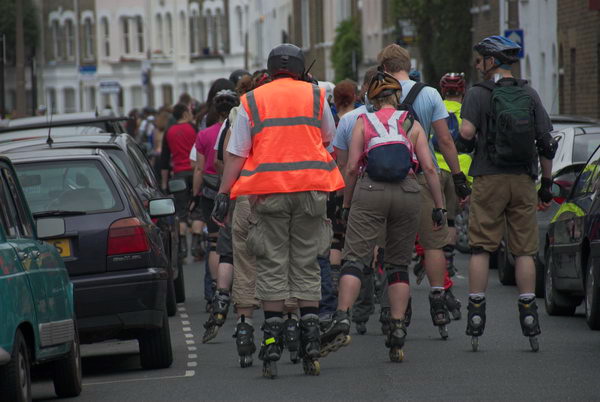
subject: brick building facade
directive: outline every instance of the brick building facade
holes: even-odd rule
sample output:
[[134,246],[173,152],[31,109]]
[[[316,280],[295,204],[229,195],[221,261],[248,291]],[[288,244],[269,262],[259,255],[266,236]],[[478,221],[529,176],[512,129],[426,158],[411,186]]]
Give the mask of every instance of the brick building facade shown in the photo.
[[559,0],[558,7],[559,82],[560,113],[565,114],[582,115],[600,118],[600,2],[591,0]]

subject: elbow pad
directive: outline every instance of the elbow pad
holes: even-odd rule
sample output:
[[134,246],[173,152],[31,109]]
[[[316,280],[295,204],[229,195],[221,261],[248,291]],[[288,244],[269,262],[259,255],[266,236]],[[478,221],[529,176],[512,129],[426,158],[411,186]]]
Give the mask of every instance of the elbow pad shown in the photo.
[[552,160],[554,157],[558,147],[558,141],[555,140],[550,133],[544,133],[540,138],[536,140],[536,144],[539,155],[547,159]]
[[458,153],[470,153],[474,150],[475,144],[475,137],[470,140],[464,139],[460,134],[456,137],[455,141],[455,145]]

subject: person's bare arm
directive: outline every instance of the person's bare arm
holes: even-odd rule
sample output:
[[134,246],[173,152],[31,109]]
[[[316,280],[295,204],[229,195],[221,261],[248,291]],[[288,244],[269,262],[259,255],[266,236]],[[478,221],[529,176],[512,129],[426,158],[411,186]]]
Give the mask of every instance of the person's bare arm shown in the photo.
[[466,140],[472,140],[475,136],[476,132],[476,128],[470,121],[465,118],[463,118],[462,123],[460,129],[460,136]]
[[344,178],[346,182],[346,186],[344,190],[343,208],[348,208],[350,207],[359,172],[359,165],[360,159],[363,153],[364,143],[364,125],[362,119],[358,119],[353,129],[351,142],[349,149]]
[[197,153],[197,158],[194,170],[193,178],[193,182],[192,195],[193,196],[199,195],[203,180],[203,171],[205,160],[204,154]]

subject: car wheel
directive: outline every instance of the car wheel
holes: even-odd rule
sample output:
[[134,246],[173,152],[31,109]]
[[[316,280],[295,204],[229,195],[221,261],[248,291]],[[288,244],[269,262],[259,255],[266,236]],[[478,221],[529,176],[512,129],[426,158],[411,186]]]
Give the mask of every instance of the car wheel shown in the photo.
[[157,329],[150,329],[145,331],[138,340],[140,353],[141,366],[145,369],[154,369],[167,368],[171,366],[173,359],[169,325],[167,314],[165,312],[163,319],[163,324],[161,328]]
[[600,291],[598,278],[599,270],[591,256],[588,259],[587,267],[586,284],[585,301],[586,321],[591,330],[600,330]]
[[177,306],[175,288],[174,282],[172,278],[169,278],[167,282],[166,308],[167,313],[169,317],[174,316],[177,311]]
[[54,386],[57,396],[61,398],[74,397],[80,395],[82,388],[82,383],[81,360],[79,339],[76,330],[75,333],[75,337],[72,343],[70,352],[62,359],[54,362],[53,379]]
[[553,266],[553,253],[551,249],[546,254],[545,274],[544,278],[545,288],[545,293],[544,297],[546,310],[549,315],[555,315],[572,316],[575,312],[578,303],[574,300],[561,292],[555,289],[552,270]]
[[17,329],[14,340],[12,353],[10,362],[3,366],[0,366],[0,393],[2,400],[20,402],[24,402],[31,401],[31,379],[29,353],[27,345],[20,330]]
[[536,280],[535,291],[536,297],[540,298],[544,298],[545,288],[544,278],[545,274],[545,267],[543,263],[538,254],[534,258],[535,267],[536,271]]
[[509,251],[506,246],[505,241],[500,246],[498,250],[497,267],[499,280],[503,285],[508,286],[513,286],[516,284],[515,275],[515,267],[511,262],[508,255]]
[[184,271],[184,267],[180,260],[178,262],[179,270],[179,274],[177,278],[174,283],[175,289],[176,302],[178,303],[182,303],[185,301],[186,297],[185,290]]

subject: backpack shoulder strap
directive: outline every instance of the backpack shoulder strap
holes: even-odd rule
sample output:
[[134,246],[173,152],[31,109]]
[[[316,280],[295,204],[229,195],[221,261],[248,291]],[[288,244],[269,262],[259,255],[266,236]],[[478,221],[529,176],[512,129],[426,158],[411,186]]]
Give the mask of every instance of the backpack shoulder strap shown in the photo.
[[228,117],[225,121],[224,127],[220,136],[219,141],[217,152],[217,159],[220,161],[224,161],[224,144],[228,129],[229,129],[230,125],[229,119]]
[[427,85],[421,82],[416,82],[413,86],[408,93],[402,104],[412,106],[414,103],[417,97],[423,88],[425,88]]
[[373,126],[377,133],[380,137],[384,137],[388,136],[388,132],[385,128],[383,124],[379,119],[376,113],[365,113],[364,115],[369,121],[372,126]]

